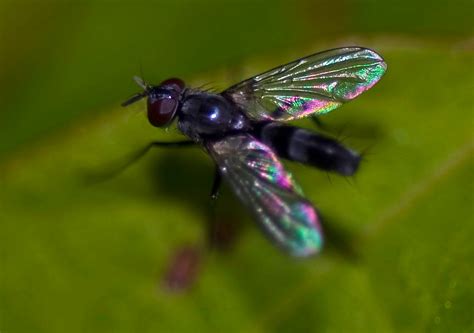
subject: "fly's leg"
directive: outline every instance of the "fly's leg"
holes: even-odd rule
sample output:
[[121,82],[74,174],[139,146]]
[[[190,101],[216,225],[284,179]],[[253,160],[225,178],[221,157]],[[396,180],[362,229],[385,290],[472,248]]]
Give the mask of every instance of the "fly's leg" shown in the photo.
[[322,130],[327,130],[327,125],[322,122],[319,116],[315,115],[312,115],[310,118],[317,128],[324,129]]
[[169,142],[165,141],[165,142],[156,141],[149,143],[145,149],[149,149],[153,147],[178,147],[191,146],[196,144],[197,143],[191,140],[185,140],[181,141]]
[[208,245],[211,250],[219,250],[222,246],[221,236],[223,225],[217,220],[216,205],[217,199],[219,195],[219,192],[222,181],[222,177],[218,167],[216,164],[215,168],[214,175],[210,196],[210,200],[208,222]]
[[215,166],[215,169],[214,178],[211,190],[210,197],[212,201],[213,204],[218,197],[219,195],[219,192],[222,180],[222,177],[220,172],[218,166]]
[[218,167],[216,165],[215,170],[215,174],[210,198],[211,202],[209,210],[210,213],[207,228],[208,244],[208,248],[212,251],[221,253],[225,253],[231,251],[235,245],[241,230],[241,222],[238,217],[236,217],[234,213],[229,211],[229,208],[220,209],[218,215],[217,212],[216,205],[220,187],[222,180],[222,176]]
[[132,165],[137,162],[151,150],[151,148],[158,147],[176,148],[179,147],[191,147],[197,144],[193,141],[189,140],[184,141],[168,142],[161,142],[157,141],[149,143],[146,147],[135,153],[124,163],[122,163],[107,171],[98,174],[88,175],[87,179],[89,183],[97,183],[105,181],[110,179],[118,175]]
[[219,195],[219,191],[221,183],[222,178],[217,165],[216,164],[215,168],[213,181],[210,194],[210,200],[208,220],[208,243],[210,248],[214,248],[216,245],[217,236],[218,232],[218,227],[216,209],[216,202]]
[[196,144],[194,141],[186,140],[185,141],[167,142],[162,142],[156,141],[149,144],[144,148],[133,155],[131,159],[117,169],[114,175],[118,174],[123,171],[136,162],[137,162],[150,151],[151,148],[158,147],[176,148],[177,147],[188,147]]

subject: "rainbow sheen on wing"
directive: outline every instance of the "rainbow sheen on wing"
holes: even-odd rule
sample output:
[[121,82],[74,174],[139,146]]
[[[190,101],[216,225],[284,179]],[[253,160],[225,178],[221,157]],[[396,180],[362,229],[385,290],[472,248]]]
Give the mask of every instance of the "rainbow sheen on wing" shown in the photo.
[[301,190],[270,148],[257,140],[249,134],[240,134],[224,138],[216,142],[207,143],[207,148],[239,199],[248,207],[256,217],[263,229],[274,242],[291,254],[297,256],[307,256],[319,252],[323,244],[323,237],[318,215],[312,204],[304,198]]
[[369,49],[357,47],[347,47],[321,52],[295,61],[251,78],[227,89],[223,94],[237,103],[248,116],[255,121],[266,120],[287,121],[313,115],[321,115],[329,112],[346,102],[355,98],[378,82],[384,73],[387,67],[381,56]]

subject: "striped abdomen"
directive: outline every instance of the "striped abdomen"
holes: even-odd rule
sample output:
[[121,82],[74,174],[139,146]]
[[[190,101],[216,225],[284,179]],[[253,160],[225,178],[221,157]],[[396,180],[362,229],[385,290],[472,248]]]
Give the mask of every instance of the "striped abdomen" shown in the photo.
[[361,158],[357,153],[350,149],[343,146],[335,140],[312,132],[308,130],[283,124],[277,122],[257,123],[252,134],[261,141],[270,147],[279,157],[317,167],[323,170],[336,172],[347,176],[352,175],[356,172]]

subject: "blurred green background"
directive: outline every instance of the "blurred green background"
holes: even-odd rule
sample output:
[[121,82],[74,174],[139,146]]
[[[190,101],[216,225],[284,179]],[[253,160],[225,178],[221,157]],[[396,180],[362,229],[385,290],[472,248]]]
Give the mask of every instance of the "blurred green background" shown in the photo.
[[[0,1],[0,251],[0,332],[424,332],[472,332],[474,328],[474,260],[473,135],[474,120],[472,98],[474,88],[473,33],[474,6],[472,1],[336,1],[159,1],[5,1]],[[174,294],[162,287],[173,254],[185,244],[204,247],[213,169],[208,157],[198,149],[155,151],[114,179],[89,185],[87,175],[108,171],[152,140],[179,138],[177,130],[161,131],[146,124],[142,102],[123,110],[119,104],[138,89],[130,78],[141,71],[147,80],[155,83],[175,75],[196,86],[205,83],[220,89],[264,70],[314,52],[343,45],[358,45],[373,48],[383,55],[389,68],[381,82],[363,96],[322,119],[328,132],[345,139],[346,145],[368,152],[358,175],[350,180],[292,163],[286,164],[323,215],[328,243],[321,256],[302,261],[287,257],[272,246],[243,211],[227,187],[217,205],[218,220],[235,221],[242,226],[231,252],[204,252],[199,276],[189,290]],[[297,124],[311,127],[309,120]]]

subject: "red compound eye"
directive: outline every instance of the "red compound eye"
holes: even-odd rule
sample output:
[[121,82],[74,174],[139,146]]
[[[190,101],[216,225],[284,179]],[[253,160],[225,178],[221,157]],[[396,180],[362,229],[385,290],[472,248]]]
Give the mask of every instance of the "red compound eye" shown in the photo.
[[151,88],[148,92],[147,109],[148,119],[153,126],[160,127],[167,125],[173,120],[178,109],[180,96],[185,87],[184,81],[176,78],[172,78],[164,81],[159,85]]
[[147,113],[148,119],[152,125],[157,127],[161,127],[169,123],[173,118],[177,110],[178,104],[178,96],[160,96],[157,98],[154,96],[149,96],[147,104]]

